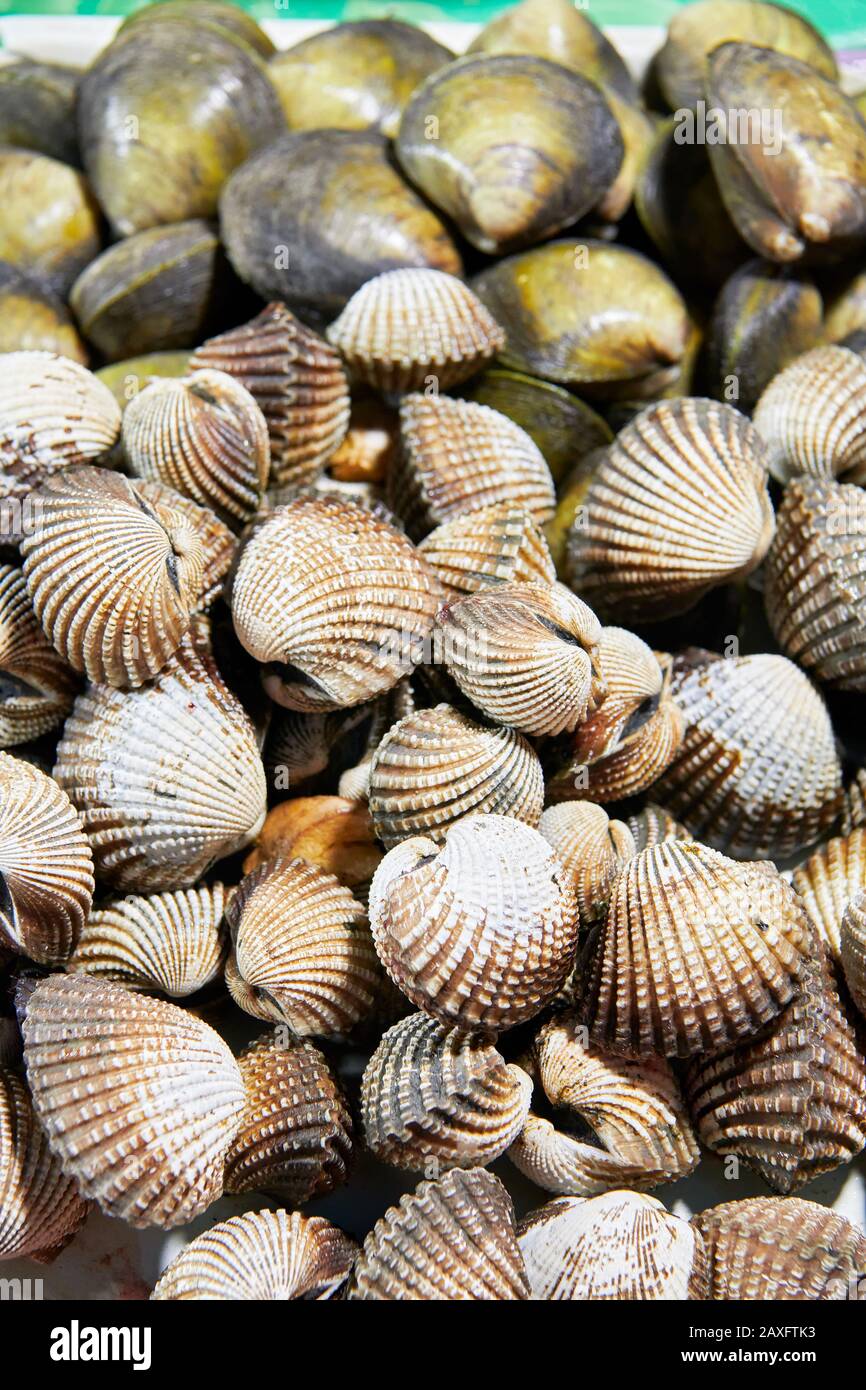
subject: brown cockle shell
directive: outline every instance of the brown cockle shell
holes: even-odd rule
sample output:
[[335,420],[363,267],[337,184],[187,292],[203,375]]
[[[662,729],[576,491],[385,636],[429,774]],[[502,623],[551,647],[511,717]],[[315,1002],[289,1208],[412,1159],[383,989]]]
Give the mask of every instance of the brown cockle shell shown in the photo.
[[845,791],[845,798],[840,829],[844,835],[849,834],[851,830],[866,825],[866,769],[861,768],[855,774]]
[[160,515],[164,509],[173,514],[178,513],[185,518],[195,532],[203,550],[203,569],[199,593],[194,605],[194,612],[204,613],[222,593],[223,584],[231,566],[238,539],[225,523],[218,518],[210,508],[199,504],[158,481],[141,479],[135,485],[137,493]]
[[793,885],[804,901],[808,914],[832,960],[839,962],[841,950],[841,925],[847,906],[856,895],[866,889],[866,827],[858,827],[847,835],[830,839],[793,872]]
[[280,803],[269,812],[254,847],[244,861],[244,872],[249,873],[267,860],[275,858],[300,858],[334,875],[347,887],[354,889],[369,882],[382,857],[382,850],[377,844],[371,817],[366,805],[340,796],[312,796],[296,798]]
[[29,998],[23,1028],[27,1074],[37,1112],[65,1172],[77,1178],[83,1196],[95,1199],[103,1211],[138,1228],[155,1225],[166,1229],[189,1222],[222,1194],[224,1155],[239,1125],[245,1101],[241,1076],[227,1045],[207,1024],[172,1004],[128,991],[119,985],[81,975],[53,976],[39,984]]
[[623,867],[637,851],[633,835],[627,824],[609,817],[604,808],[591,802],[571,800],[547,808],[542,814],[538,828],[571,878],[578,903],[581,925],[589,926],[602,915],[607,905],[614,880]]
[[0,1067],[0,1259],[24,1258],[50,1261],[74,1236],[87,1217],[88,1206],[79,1194],[75,1180],[64,1173],[58,1160],[50,1150],[46,1136],[33,1110],[32,1101],[24,1081],[15,1071]]
[[777,374],[763,392],[754,410],[754,424],[767,443],[768,465],[774,477],[783,483],[803,474],[822,477],[844,476],[848,482],[866,481],[866,438],[861,424],[866,406],[866,362],[858,353],[834,343],[809,350]]
[[471,593],[489,585],[499,583],[531,582],[553,584],[556,580],[556,572],[548,545],[541,530],[523,507],[504,502],[460,515],[436,528],[419,545],[418,549],[435,571],[447,593]]
[[692,838],[687,830],[667,811],[651,802],[647,802],[641,811],[625,818],[625,823],[634,837],[636,854],[649,847],[671,839],[687,841]]
[[71,706],[78,684],[75,674],[47,640],[34,614],[22,572],[11,565],[0,564],[0,747],[10,747],[36,739],[62,722]]
[[866,890],[857,893],[850,901],[843,916],[840,935],[841,961],[847,986],[854,1001],[861,1013],[866,1017]]

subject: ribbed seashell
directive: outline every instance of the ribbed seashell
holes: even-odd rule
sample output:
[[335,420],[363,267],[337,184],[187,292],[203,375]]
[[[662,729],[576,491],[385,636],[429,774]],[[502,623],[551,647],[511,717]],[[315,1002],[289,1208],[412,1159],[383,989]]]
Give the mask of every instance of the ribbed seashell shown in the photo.
[[684,1084],[694,1122],[703,1145],[723,1155],[736,1155],[758,1171],[772,1189],[787,1195],[815,1177],[848,1162],[866,1146],[866,1058],[859,1052],[854,1032],[842,1009],[822,947],[816,945],[816,954],[806,962],[800,991],[767,1035],[716,1058],[696,1060],[688,1070]]
[[294,1206],[326,1194],[346,1181],[353,1154],[353,1128],[350,1113],[322,1053],[309,1042],[283,1038],[279,1028],[257,1038],[237,1059],[246,1092],[246,1106],[239,1130],[226,1157],[225,1188],[228,1193],[259,1191],[275,1193]]
[[555,1122],[530,1111],[522,1132],[509,1149],[508,1158],[530,1179],[549,1192],[588,1197],[618,1188],[644,1190],[684,1176],[698,1164],[699,1152],[671,1064],[659,1057],[631,1060],[607,1056],[586,1039],[586,1030],[571,1013],[555,1018],[541,1029],[532,1049],[533,1071],[546,1098],[558,1114]]
[[847,835],[830,839],[793,872],[793,885],[804,901],[808,914],[832,960],[839,962],[841,950],[841,925],[848,903],[866,888],[866,827],[859,827]]
[[242,384],[222,371],[202,370],[182,378],[156,378],[129,402],[123,417],[122,442],[133,475],[162,482],[212,510],[228,524],[238,526],[254,516],[269,478],[270,450],[267,422],[253,397]]
[[429,637],[441,593],[434,573],[405,537],[385,519],[355,504],[328,498],[301,497],[270,514],[244,547],[233,579],[231,601],[235,629],[242,644],[266,669],[263,677],[266,690],[279,703],[305,712],[352,706],[389,690],[422,658],[424,641]]
[[802,477],[789,484],[777,513],[776,535],[764,568],[764,599],[770,625],[783,651],[823,682],[844,690],[866,692],[866,491],[859,487],[837,483],[831,479]]
[[764,442],[747,418],[727,404],[696,398],[660,401],[648,407],[620,432],[603,456],[569,536],[568,567],[571,584],[580,595],[613,619],[663,619],[690,609],[711,587],[747,576],[761,562],[773,537],[773,510],[767,488],[767,460]]
[[389,975],[415,1005],[446,1024],[495,1033],[533,1017],[561,987],[574,963],[578,930],[577,905],[566,874],[539,832],[510,817],[491,814],[466,817],[448,829],[443,847],[425,836],[406,840],[388,852],[375,874],[370,894],[370,920],[377,951]]
[[490,719],[530,734],[556,734],[572,730],[597,709],[605,690],[599,659],[600,623],[590,608],[561,585],[518,583],[492,587],[444,603],[437,614],[436,633],[446,666],[464,695]]
[[774,377],[759,399],[752,419],[767,444],[770,470],[779,481],[786,482],[802,474],[824,477],[845,476],[848,482],[866,482],[866,436],[861,425],[866,407],[866,360],[852,350],[835,344],[819,346],[801,355]]
[[197,535],[203,551],[203,568],[199,592],[194,608],[195,612],[205,612],[221,593],[235,553],[237,538],[227,525],[219,519],[211,509],[197,503],[158,481],[141,479],[136,482],[136,490],[158,514],[164,508],[185,517]]
[[610,818],[604,808],[589,801],[569,801],[547,808],[542,814],[538,828],[571,878],[577,900],[581,925],[591,925],[606,909],[614,880],[625,864],[637,851],[633,835],[627,824]]
[[192,886],[212,862],[243,847],[258,834],[266,813],[266,784],[254,728],[241,705],[222,680],[211,656],[189,638],[150,685],[125,693],[108,686],[92,686],[77,698],[58,746],[54,776],[80,814],[95,859],[97,875],[120,890],[132,892],[166,891]]
[[326,341],[295,317],[282,303],[273,302],[248,323],[206,341],[190,358],[190,371],[217,370],[233,377],[253,395],[267,422],[270,439],[271,481],[278,486],[304,486],[315,480],[346,435],[350,414],[349,385],[338,355]]
[[73,951],[90,910],[94,888],[93,858],[77,812],[65,792],[36,766],[0,752],[0,944],[45,965],[61,965]]
[[71,706],[78,684],[75,674],[47,640],[35,616],[21,571],[10,565],[0,564],[0,747],[10,747],[36,739],[62,722]]
[[414,1192],[405,1196],[378,1221],[366,1239],[351,1276],[348,1299],[390,1301],[465,1301],[526,1300],[530,1292],[516,1238],[514,1212],[510,1197],[500,1180],[483,1168],[466,1170],[452,1169],[435,1181],[422,1182]]
[[134,484],[119,474],[93,468],[83,468],[47,481],[38,494],[39,516],[33,531],[22,542],[25,578],[35,613],[50,641],[67,662],[93,682],[125,687],[141,685],[162,670],[180,642],[202,590],[205,554],[199,536],[184,513],[169,506],[152,507]]
[[406,268],[388,271],[367,281],[352,297],[327,331],[328,340],[338,349],[354,375],[380,391],[396,393],[419,391],[434,381],[442,391],[475,374],[505,345],[505,334],[484,305],[463,281],[438,269]]
[[369,805],[376,834],[389,849],[412,835],[424,835],[441,845],[449,827],[463,816],[474,812],[495,812],[537,827],[544,800],[544,784],[540,761],[528,741],[513,730],[481,725],[445,703],[430,709],[416,711],[394,725],[378,745],[371,764]]
[[385,734],[394,724],[407,717],[415,711],[416,702],[411,680],[406,677],[390,691],[373,702],[364,750],[360,762],[342,772],[338,785],[339,794],[350,800],[366,803],[369,798],[371,769],[376,751]]
[[277,791],[284,791],[288,788],[300,789],[327,769],[332,755],[344,737],[370,717],[373,706],[372,702],[350,708],[324,712],[303,712],[274,707],[264,750],[264,759],[270,785]]
[[229,904],[226,915],[234,946],[226,970],[226,981],[237,1005],[255,1017],[288,1024],[299,1037],[344,1035],[369,1012],[376,995],[380,972],[362,904],[332,875],[300,859],[291,860],[270,859],[245,877]]
[[706,1259],[702,1237],[690,1224],[666,1210],[656,1198],[629,1191],[613,1191],[590,1198],[560,1197],[542,1207],[519,1223],[518,1238],[534,1299],[569,1301],[658,1301],[703,1299],[706,1287]]
[[388,504],[401,516],[412,539],[421,539],[435,526],[492,505],[506,502],[526,512],[539,526],[553,517],[556,504],[554,482],[543,456],[528,434],[504,415],[484,405],[440,395],[411,394],[400,404],[401,452],[388,477]]
[[787,858],[812,844],[832,829],[843,806],[842,773],[830,719],[824,700],[806,676],[787,658],[772,654],[722,658],[712,653],[697,652],[676,663],[671,694],[686,719],[686,733],[680,748],[653,791],[654,798],[686,825],[690,833],[739,858]]
[[691,1227],[703,1237],[707,1255],[710,1299],[718,1301],[835,1300],[864,1299],[863,1272],[866,1267],[866,1237],[850,1221],[825,1206],[799,1198],[761,1197],[728,1202],[702,1211],[692,1218]]
[[0,1261],[15,1258],[50,1260],[71,1240],[86,1218],[88,1207],[79,1194],[75,1180],[64,1173],[58,1160],[51,1151],[43,1129],[34,1113],[30,1095],[22,1078],[12,1070],[0,1067]]
[[862,1015],[866,1016],[866,891],[860,891],[850,901],[843,916],[840,935],[841,961],[846,982],[851,995]]
[[511,1144],[523,1128],[532,1092],[531,1078],[517,1065],[507,1064],[493,1046],[481,1036],[446,1027],[420,1012],[400,1021],[386,1032],[364,1071],[361,1092],[361,1110],[366,1146],[377,1158],[396,1167],[428,1173],[435,1168],[484,1166],[498,1158]]
[[258,1301],[328,1300],[339,1294],[359,1249],[351,1239],[321,1216],[307,1217],[295,1212],[265,1210],[236,1216],[217,1224],[191,1241],[164,1271],[152,1294],[152,1300]]
[[667,811],[653,803],[649,802],[638,812],[625,818],[625,824],[632,833],[635,843],[635,853],[668,840],[688,841],[692,838],[687,830]]
[[128,991],[119,985],[81,975],[53,976],[39,984],[29,998],[23,1028],[27,1074],[37,1112],[65,1172],[77,1178],[82,1195],[95,1199],[106,1214],[122,1218],[135,1227],[183,1225],[202,1212],[222,1193],[224,1156],[240,1122],[245,1095],[239,1069],[224,1041],[200,1019],[170,1003]]
[[149,896],[127,896],[91,913],[66,969],[109,980],[137,990],[155,991],[180,999],[205,987],[221,974],[228,942],[221,926],[227,894],[221,882],[207,886]]
[[271,858],[289,859],[300,858],[336,876],[342,884],[354,890],[369,883],[384,853],[377,843],[370,815],[365,804],[338,796],[310,796],[296,798],[280,803],[269,812],[255,846],[244,860],[244,872],[248,873]]
[[460,515],[436,528],[419,544],[419,550],[435,571],[447,593],[472,593],[490,584],[524,582],[554,584],[556,571],[545,536],[524,507],[505,502]]
[[854,776],[845,791],[845,800],[840,828],[844,836],[852,830],[859,827],[866,826],[866,769],[861,768]]
[[645,850],[629,862],[615,881],[607,914],[585,974],[582,1007],[593,1042],[623,1056],[661,1055],[686,1057],[730,1047],[770,1023],[793,998],[809,947],[809,925],[803,903],[769,863],[740,864],[696,842],[667,841]]

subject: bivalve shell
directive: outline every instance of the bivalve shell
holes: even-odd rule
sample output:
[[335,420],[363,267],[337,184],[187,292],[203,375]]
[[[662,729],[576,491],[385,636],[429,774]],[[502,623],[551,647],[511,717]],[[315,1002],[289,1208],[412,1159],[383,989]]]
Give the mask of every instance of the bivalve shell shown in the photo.
[[754,410],[754,424],[767,443],[770,470],[781,483],[803,474],[821,477],[847,476],[848,482],[866,481],[866,436],[861,425],[866,407],[866,362],[857,352],[832,343],[807,351],[776,375],[763,392]]
[[861,891],[852,898],[845,911],[841,927],[841,961],[847,986],[861,1014],[866,1015],[866,891]]
[[571,878],[578,903],[581,924],[589,926],[605,912],[615,877],[638,850],[629,826],[620,820],[611,820],[604,808],[589,801],[568,801],[547,808],[542,814],[538,828]]
[[300,858],[333,874],[346,886],[354,890],[370,881],[382,857],[382,851],[377,843],[369,812],[365,804],[338,796],[310,796],[294,798],[280,803],[269,812],[255,845],[244,861],[244,872],[248,873],[267,860],[275,858],[293,859]]
[[64,1173],[58,1160],[51,1151],[43,1129],[34,1113],[31,1099],[24,1081],[16,1072],[2,1068],[0,1072],[0,1261],[15,1258],[50,1260],[72,1239],[86,1218],[89,1207],[79,1194],[75,1180]]
[[866,827],[859,827],[847,835],[830,839],[793,872],[793,885],[804,901],[809,916],[832,959],[838,963],[841,950],[841,925],[848,904],[866,887]]
[[164,509],[170,514],[181,514],[195,532],[203,550],[203,569],[199,593],[194,605],[194,612],[204,613],[222,593],[223,585],[232,563],[237,542],[235,535],[210,509],[197,503],[158,481],[141,479],[135,483],[136,492],[160,515]]
[[460,515],[436,528],[419,544],[419,550],[435,571],[445,591],[455,593],[472,593],[488,585],[499,583],[529,582],[553,584],[556,580],[556,571],[545,536],[525,509],[505,502]]
[[0,747],[9,747],[36,739],[62,722],[69,710],[78,685],[76,676],[47,640],[34,614],[22,572],[13,566],[0,563]]

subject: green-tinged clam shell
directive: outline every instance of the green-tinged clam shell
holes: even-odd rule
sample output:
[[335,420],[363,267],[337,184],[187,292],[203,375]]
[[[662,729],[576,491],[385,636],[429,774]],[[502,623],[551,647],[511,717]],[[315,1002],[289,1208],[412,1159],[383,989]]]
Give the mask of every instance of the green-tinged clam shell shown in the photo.
[[275,46],[253,17],[235,4],[223,3],[218,0],[152,0],[123,20],[118,32],[126,34],[131,27],[150,22],[177,19],[214,25],[252,46],[261,57],[268,59],[275,51]]
[[578,510],[584,506],[594,474],[605,456],[605,446],[599,446],[584,456],[559,487],[557,506],[554,517],[544,526],[544,533],[560,579],[566,581],[568,568],[567,557],[568,537],[577,517]]
[[631,204],[640,170],[652,144],[655,128],[653,120],[639,105],[628,102],[611,89],[603,88],[605,98],[619,126],[624,148],[623,160],[616,178],[594,211],[599,217],[612,222],[618,221]]
[[469,46],[468,53],[511,54],[530,54],[557,62],[578,72],[606,88],[611,88],[627,101],[637,101],[635,84],[623,59],[601,30],[569,0],[524,0],[519,4],[506,10],[486,25]]
[[151,379],[164,377],[177,378],[186,375],[190,353],[182,351],[164,351],[149,353],[112,363],[96,372],[96,376],[109,388],[122,410],[145,388]]
[[22,350],[45,350],[69,357],[86,366],[87,352],[62,301],[11,265],[0,261],[0,353]]
[[527,374],[500,368],[491,368],[473,381],[462,393],[469,399],[492,408],[507,416],[528,433],[544,456],[555,482],[560,482],[575,463],[591,450],[609,443],[613,436],[609,426],[594,410],[561,386]]
[[852,279],[849,274],[841,283],[828,288],[825,292],[826,304],[823,331],[824,342],[838,343],[866,329],[866,271],[859,271]]
[[68,164],[78,165],[79,157],[75,119],[75,103],[79,71],[59,64],[39,62],[23,56],[0,54],[0,144],[30,149]]
[[64,296],[79,273],[98,253],[101,245],[99,211],[85,178],[69,165],[33,151],[7,146],[0,149],[0,258],[41,283],[55,293]]

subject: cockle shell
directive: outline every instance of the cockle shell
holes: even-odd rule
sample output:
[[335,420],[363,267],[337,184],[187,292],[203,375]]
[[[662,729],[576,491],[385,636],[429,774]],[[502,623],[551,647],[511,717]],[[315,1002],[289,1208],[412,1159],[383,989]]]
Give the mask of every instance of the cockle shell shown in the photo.
[[591,1198],[561,1197],[546,1204],[519,1223],[518,1236],[534,1299],[569,1301],[601,1300],[640,1301],[703,1299],[706,1286],[706,1259],[701,1235],[685,1221],[666,1210],[656,1198],[628,1191],[612,1191]]
[[822,698],[808,679],[788,658],[772,654],[722,658],[713,653],[693,652],[675,665],[671,695],[686,717],[686,732],[681,746],[652,793],[694,835],[739,858],[786,858],[809,846],[832,828],[843,807],[842,774],[829,715]]
[[63,790],[48,776],[31,764],[4,753],[0,754],[0,943],[45,965],[59,965],[68,958],[76,944],[90,910],[94,888],[93,858],[77,812]]
[[866,405],[866,362],[858,353],[837,344],[819,346],[803,354],[776,375],[763,392],[754,411],[754,424],[767,443],[770,471],[782,483],[804,474],[822,477],[845,476],[848,482],[866,481],[866,437],[861,426]]
[[37,738],[61,723],[71,706],[78,684],[75,674],[47,640],[35,616],[21,571],[10,565],[0,564],[0,747],[14,746]]
[[727,404],[697,398],[658,401],[641,412],[609,446],[593,476],[585,502],[579,510],[570,534],[568,561],[570,582],[579,594],[611,618],[648,620],[667,618],[691,608],[711,587],[740,578],[752,572],[764,557],[773,535],[773,510],[767,489],[767,458],[763,441],[747,418]]
[[696,842],[667,841],[643,851],[629,862],[614,883],[609,909],[585,973],[582,1008],[593,1042],[623,1056],[645,1056],[652,1053],[684,1057],[720,1050],[752,1035],[774,1019],[794,996],[809,947],[808,918],[799,897],[769,863],[740,864]]
[[795,1197],[761,1197],[728,1202],[702,1211],[692,1219],[691,1227],[703,1237],[708,1258],[709,1298],[716,1300],[842,1300],[866,1298],[862,1275],[866,1264],[866,1238],[851,1222],[827,1207]]
[[283,1037],[284,1026],[259,1036],[237,1059],[246,1094],[246,1106],[239,1129],[226,1157],[225,1186],[227,1193],[258,1191],[276,1193],[293,1206],[326,1194],[346,1181],[353,1154],[353,1128],[350,1113],[322,1053],[309,1042]]
[[371,716],[373,701],[353,707],[331,711],[304,712],[275,707],[269,727],[264,750],[264,758],[269,784],[275,791],[284,791],[289,788],[298,789],[325,771],[334,752],[344,738]]
[[808,914],[831,958],[838,962],[841,950],[841,925],[848,903],[860,892],[866,889],[866,827],[859,827],[847,835],[830,839],[793,872],[793,885],[804,901]]
[[267,423],[254,398],[244,386],[222,371],[199,370],[184,378],[156,378],[131,400],[123,416],[122,444],[133,475],[163,482],[198,503],[209,506],[224,521],[237,527],[255,514],[269,478],[270,450]]
[[23,1027],[27,1073],[36,1110],[65,1172],[77,1178],[83,1195],[96,1200],[103,1211],[138,1227],[155,1225],[167,1228],[188,1223],[222,1193],[224,1155],[239,1125],[244,1103],[243,1081],[228,1047],[208,1025],[176,1006],[85,975],[53,976],[39,984],[28,1000]]
[[410,678],[405,678],[383,696],[378,697],[372,704],[372,716],[368,724],[366,742],[360,762],[348,768],[341,774],[338,788],[340,795],[352,800],[366,803],[369,798],[371,769],[376,751],[384,736],[392,726],[413,713],[416,707],[415,696]]
[[273,302],[247,324],[208,340],[190,358],[190,371],[215,370],[229,374],[252,394],[266,420],[270,437],[271,479],[276,486],[306,486],[319,474],[345,437],[349,421],[350,403],[348,382],[337,353],[326,341],[295,317],[282,303]]
[[194,606],[194,612],[205,612],[220,595],[234,556],[237,540],[230,528],[207,507],[199,504],[158,481],[141,479],[136,482],[136,490],[158,514],[163,509],[183,515],[195,532],[203,550],[203,570],[199,593]]
[[384,482],[395,459],[398,445],[398,415],[376,395],[357,395],[352,402],[349,425],[346,436],[328,461],[328,478],[338,483],[376,485]]
[[692,838],[686,829],[667,811],[651,802],[647,802],[641,811],[625,818],[625,823],[633,835],[635,843],[635,854],[649,847],[671,839],[687,841]]
[[574,1014],[563,1014],[543,1026],[532,1047],[532,1069],[544,1095],[557,1114],[554,1122],[530,1110],[524,1127],[507,1155],[526,1176],[549,1192],[587,1197],[618,1188],[645,1189],[685,1176],[698,1164],[699,1152],[670,1063],[659,1057],[631,1060],[608,1056],[588,1041]]
[[414,539],[421,539],[434,527],[479,509],[506,502],[523,510],[539,525],[551,519],[556,506],[554,482],[543,456],[528,434],[504,415],[484,405],[440,395],[411,394],[400,404],[401,453],[388,478],[388,501]]
[[266,813],[266,784],[253,726],[236,697],[225,686],[210,655],[189,638],[150,685],[125,693],[108,686],[93,686],[77,698],[58,747],[54,776],[80,812],[100,877],[120,890],[136,892],[165,891],[192,886],[212,862],[243,847],[258,833]]
[[19,1258],[50,1260],[71,1240],[86,1218],[88,1207],[79,1194],[75,1180],[64,1173],[58,1160],[50,1150],[44,1131],[34,1113],[30,1095],[22,1078],[12,1070],[0,1067],[0,1260]]
[[221,882],[207,886],[148,896],[126,896],[92,911],[66,969],[119,983],[133,989],[160,992],[179,999],[204,988],[221,974],[228,943],[221,926],[227,895]]
[[458,516],[436,528],[419,545],[419,551],[433,568],[446,592],[471,593],[493,583],[531,582],[553,584],[556,579],[556,570],[544,535],[528,512],[521,506],[503,502]]
[[572,730],[599,706],[605,689],[599,661],[600,623],[590,608],[560,585],[522,583],[495,586],[444,603],[436,618],[436,631],[446,666],[461,690],[488,718],[530,734],[556,734]]
[[329,341],[341,354],[354,375],[380,391],[398,393],[419,391],[433,381],[443,391],[477,372],[504,346],[506,335],[483,304],[463,281],[438,269],[406,268],[386,272],[362,284],[327,331]]
[[152,1294],[152,1300],[271,1301],[328,1300],[339,1294],[359,1249],[352,1240],[321,1216],[307,1217],[295,1212],[265,1210],[236,1216],[215,1225],[192,1240],[163,1273]]
[[571,878],[578,905],[581,925],[590,925],[602,915],[607,905],[614,880],[625,864],[637,851],[634,838],[626,823],[610,819],[604,808],[589,801],[567,801],[546,809],[541,816],[538,828]]
[[254,847],[244,861],[244,872],[248,873],[269,859],[278,858],[291,859],[300,858],[336,876],[342,884],[354,890],[370,881],[382,857],[381,847],[377,844],[371,817],[365,804],[338,796],[311,796],[297,798],[280,803],[269,812]]
[[270,859],[245,877],[229,904],[226,914],[234,947],[226,969],[226,981],[237,1004],[252,1016],[288,1024],[298,1036],[332,1036],[346,1033],[369,1012],[376,995],[380,973],[362,904],[332,875],[300,859],[291,860]]
[[483,1036],[446,1027],[420,1012],[400,1021],[386,1032],[364,1071],[361,1093],[361,1110],[366,1146],[381,1161],[406,1169],[429,1173],[434,1168],[484,1166],[502,1155],[523,1128],[532,1092],[531,1078],[518,1066],[507,1063]]
[[516,1238],[512,1200],[499,1179],[482,1168],[466,1170],[452,1169],[435,1181],[422,1182],[414,1192],[405,1196],[378,1221],[367,1238],[353,1270],[348,1296],[352,1300],[407,1301],[458,1301],[523,1300],[529,1297],[528,1283]]
[[369,805],[376,834],[389,849],[412,835],[424,835],[441,845],[450,826],[464,815],[479,811],[511,816],[533,826],[538,824],[544,800],[544,784],[540,761],[527,740],[513,730],[482,725],[444,703],[432,709],[416,711],[394,725],[378,745],[371,764]]
[[264,684],[271,697],[290,708],[312,712],[353,705],[389,690],[423,657],[423,644],[429,636],[439,599],[439,585],[431,569],[394,525],[360,506],[330,498],[301,497],[270,514],[245,545],[233,580],[231,602],[235,628],[241,644],[266,667]]
[[857,893],[848,904],[842,920],[840,936],[841,961],[847,986],[855,1003],[862,1014],[866,1017],[866,890]]
[[387,972],[413,1003],[446,1024],[493,1033],[516,1025],[535,1015],[563,984],[574,962],[578,929],[577,907],[567,876],[540,833],[512,817],[490,814],[469,816],[449,827],[443,847],[425,836],[403,841],[386,855],[374,877],[370,895],[370,920],[376,948]]
[[866,825],[866,769],[861,768],[852,779],[845,791],[845,798],[840,829],[844,835],[849,834],[851,830]]

